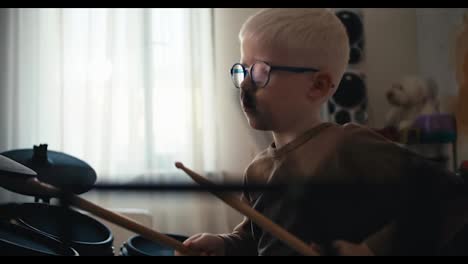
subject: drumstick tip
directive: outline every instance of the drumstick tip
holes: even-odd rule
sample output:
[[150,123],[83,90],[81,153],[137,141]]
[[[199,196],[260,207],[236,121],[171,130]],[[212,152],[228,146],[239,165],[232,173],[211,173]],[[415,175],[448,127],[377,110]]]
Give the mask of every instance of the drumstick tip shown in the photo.
[[179,169],[183,169],[184,167],[183,163],[179,162],[175,162],[175,167],[177,167]]

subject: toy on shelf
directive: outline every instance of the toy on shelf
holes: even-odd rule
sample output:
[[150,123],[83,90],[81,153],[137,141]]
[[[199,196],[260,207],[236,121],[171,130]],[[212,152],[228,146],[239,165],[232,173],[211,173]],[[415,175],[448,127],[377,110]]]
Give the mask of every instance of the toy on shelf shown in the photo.
[[[456,141],[457,135],[456,120],[454,116],[450,114],[435,114],[431,115],[423,115],[417,118],[415,122],[413,123],[412,128],[420,131],[420,135],[419,142],[414,142],[419,144],[442,144],[451,143]],[[408,142],[408,144],[414,143],[412,142]]]
[[446,162],[450,159],[446,155],[442,153],[442,145],[447,144],[452,144],[452,157],[455,171],[457,168],[457,149],[456,145],[457,137],[457,125],[455,116],[451,114],[445,114],[435,113],[437,114],[423,115],[418,116],[415,120],[409,127],[401,129],[392,126],[381,129],[376,129],[375,131],[390,140],[399,143],[432,160],[442,162]]
[[386,117],[385,124],[386,127],[395,127],[399,130],[409,129],[417,118],[422,115],[430,115],[439,113],[439,102],[437,96],[437,88],[435,83],[430,79],[417,76],[406,76],[398,81],[394,82],[386,94],[387,100],[390,105],[390,108]]

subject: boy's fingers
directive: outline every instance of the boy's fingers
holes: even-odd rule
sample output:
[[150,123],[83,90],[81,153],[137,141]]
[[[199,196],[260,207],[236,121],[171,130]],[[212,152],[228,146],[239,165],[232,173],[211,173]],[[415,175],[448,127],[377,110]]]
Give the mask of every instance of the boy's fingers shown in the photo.
[[190,244],[195,240],[199,238],[202,234],[197,234],[195,235],[190,237],[183,242],[184,245],[189,244]]
[[347,252],[347,250],[349,247],[349,243],[345,241],[341,240],[337,240],[332,242],[332,249],[339,255],[340,255]]
[[317,254],[320,255],[322,254],[322,247],[319,245],[313,242],[311,244],[310,242],[310,247],[315,251],[316,251]]
[[193,242],[189,240],[187,240],[183,242],[184,245],[188,247],[190,247],[191,246]]
[[339,248],[344,247],[346,244],[347,243],[341,240],[337,240],[332,242],[332,247],[336,249]]
[[341,240],[337,240],[337,241],[332,242],[332,246],[338,255],[347,256],[372,256],[374,255],[367,245],[363,243],[359,244],[349,242]]
[[201,236],[199,236],[183,243],[190,248],[197,251],[201,251],[205,253],[204,255],[207,255],[205,251],[210,250],[210,246],[211,246],[208,241],[203,240]]

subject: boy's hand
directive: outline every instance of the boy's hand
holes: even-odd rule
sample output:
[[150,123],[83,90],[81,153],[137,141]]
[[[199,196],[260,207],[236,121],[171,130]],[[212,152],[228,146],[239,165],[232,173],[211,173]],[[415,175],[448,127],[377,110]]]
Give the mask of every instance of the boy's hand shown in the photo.
[[357,244],[341,240],[337,240],[332,243],[332,245],[333,249],[336,255],[341,256],[374,256],[373,252],[372,252],[368,246],[364,243]]
[[311,248],[316,252],[317,256],[321,256],[324,255],[324,250],[321,246],[317,244],[312,242],[310,245]]
[[[202,252],[201,256],[222,256],[225,254],[224,241],[223,239],[216,235],[207,233],[200,233],[193,236],[185,240],[183,244],[192,249],[196,251],[200,251]],[[176,251],[175,254],[177,256],[182,256],[181,252]]]

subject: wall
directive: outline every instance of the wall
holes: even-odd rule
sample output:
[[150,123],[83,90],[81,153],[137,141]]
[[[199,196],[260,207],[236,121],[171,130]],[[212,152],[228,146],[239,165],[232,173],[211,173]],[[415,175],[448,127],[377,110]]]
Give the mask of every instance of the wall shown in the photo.
[[[216,109],[218,109],[218,120],[221,120],[217,125],[219,154],[218,167],[223,169],[227,181],[240,181],[244,170],[258,152],[269,144],[268,134],[255,131],[249,127],[239,105],[238,92],[234,87],[230,78],[229,71],[232,65],[240,60],[240,44],[238,38],[238,33],[243,22],[251,15],[260,10],[249,8],[229,9],[217,8],[214,11],[215,56],[216,82],[217,92],[216,97],[218,101]],[[229,216],[229,226],[233,228],[241,219],[242,216],[229,207],[227,208]]]
[[217,126],[219,137],[219,146],[222,154],[219,158],[219,167],[223,169],[229,179],[237,180],[242,173],[244,168],[248,165],[258,151],[266,146],[269,142],[267,134],[255,131],[249,127],[241,110],[238,97],[238,90],[234,87],[230,78],[229,71],[232,65],[240,60],[240,44],[238,38],[238,33],[243,22],[251,15],[260,9],[240,8],[242,9],[215,9],[214,13],[215,31],[215,55],[216,81],[218,104],[216,109],[219,109],[218,115],[220,122]]
[[365,59],[363,68],[365,69],[369,100],[369,124],[371,127],[380,128],[384,126],[384,118],[390,105],[388,103],[385,96],[386,91],[391,87],[392,82],[399,79],[408,74],[416,74],[418,70],[417,50],[416,9],[393,9],[367,8],[363,9],[365,42]]

